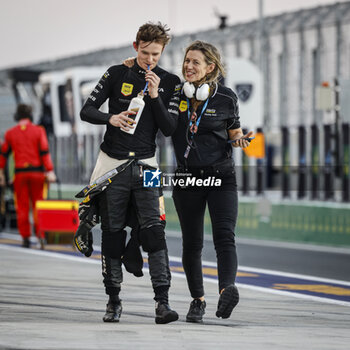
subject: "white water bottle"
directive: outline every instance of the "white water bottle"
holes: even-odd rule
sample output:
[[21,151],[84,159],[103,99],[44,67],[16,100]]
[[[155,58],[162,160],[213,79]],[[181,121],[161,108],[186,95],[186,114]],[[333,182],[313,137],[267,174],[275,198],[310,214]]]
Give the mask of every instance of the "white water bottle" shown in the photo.
[[128,117],[135,120],[136,124],[129,124],[134,126],[134,128],[132,128],[127,131],[120,129],[123,131],[130,134],[134,134],[136,128],[141,115],[144,107],[145,106],[145,102],[143,100],[143,95],[141,91],[137,96],[132,99],[129,105],[128,110],[131,111],[129,110],[136,112],[136,114],[134,115],[128,115]]

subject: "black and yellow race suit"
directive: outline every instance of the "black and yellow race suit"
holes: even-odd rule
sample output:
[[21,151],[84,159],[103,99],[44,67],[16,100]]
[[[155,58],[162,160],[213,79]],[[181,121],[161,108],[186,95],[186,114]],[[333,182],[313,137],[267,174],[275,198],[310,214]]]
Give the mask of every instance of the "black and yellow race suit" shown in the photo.
[[[156,147],[155,140],[159,128],[166,137],[172,133],[176,124],[177,113],[169,113],[168,105],[176,86],[180,82],[178,77],[165,71],[159,67],[154,67],[153,72],[159,76],[160,80],[158,98],[151,98],[146,90],[144,99],[145,105],[136,129],[133,135],[123,132],[117,127],[112,126],[109,122],[111,116],[127,110],[131,99],[145,88],[145,71],[135,63],[132,69],[122,65],[111,66],[100,80],[85,103],[81,111],[81,119],[94,124],[106,124],[107,128],[100,149],[110,157],[121,160],[136,159],[124,171],[116,176],[108,187],[99,197],[98,201],[101,218],[102,238],[102,270],[106,292],[110,295],[115,295],[119,293],[122,280],[121,258],[125,245],[125,232],[127,209],[130,203],[134,206],[140,226],[140,242],[144,250],[148,252],[150,273],[156,301],[167,301],[168,290],[170,285],[170,275],[164,229],[160,220],[159,205],[159,188],[143,187],[142,174],[145,168],[140,161],[154,156]],[[109,113],[100,112],[99,108],[108,99]]]

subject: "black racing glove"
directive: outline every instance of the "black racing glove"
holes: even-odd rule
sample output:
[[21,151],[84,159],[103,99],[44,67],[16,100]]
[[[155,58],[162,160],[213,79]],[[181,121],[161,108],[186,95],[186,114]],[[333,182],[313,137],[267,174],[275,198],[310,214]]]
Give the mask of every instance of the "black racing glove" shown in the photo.
[[80,224],[74,236],[74,243],[78,250],[87,257],[91,256],[93,249],[93,238],[91,230],[99,221],[99,217],[98,208],[95,200],[91,199],[88,195],[79,205],[78,215],[79,213]]
[[79,226],[74,236],[74,243],[77,249],[83,254],[87,257],[90,257],[93,251],[93,238],[91,230],[93,226],[87,222],[86,221],[82,221]]

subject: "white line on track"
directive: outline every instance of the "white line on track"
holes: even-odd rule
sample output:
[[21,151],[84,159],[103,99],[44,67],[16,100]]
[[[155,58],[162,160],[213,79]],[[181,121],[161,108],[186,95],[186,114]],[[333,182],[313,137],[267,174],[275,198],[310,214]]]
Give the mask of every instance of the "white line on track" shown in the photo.
[[[307,243],[285,242],[279,241],[258,239],[237,237],[236,240],[238,247],[240,244],[245,245],[251,245],[268,247],[275,248],[279,248],[300,250],[320,252],[331,253],[346,254],[350,254],[350,247],[340,247],[321,245]],[[167,230],[166,233],[167,236],[181,239],[181,232]],[[208,241],[212,241],[212,234],[204,234],[204,240]]]
[[[323,303],[327,303],[341,305],[350,307],[350,302],[339,301],[327,298],[316,297],[304,294],[282,291],[239,283],[236,283],[238,287],[265,293],[281,295],[282,296],[289,296],[294,298],[298,298],[310,300]],[[25,249],[21,247],[16,247],[0,244],[0,249],[24,253],[35,255],[61,259],[84,263],[96,264],[100,264],[100,260],[89,259],[83,257],[73,256],[61,253],[43,251],[39,250]],[[260,273],[265,273],[274,275],[298,278],[305,278],[314,281],[333,283],[337,283],[345,285],[350,285],[349,282],[334,280],[324,279],[311,276],[302,275],[286,273],[280,271],[266,270],[240,266],[239,269],[246,271]],[[172,272],[172,277],[185,278],[184,273]],[[217,280],[205,277],[204,276],[204,281],[217,284]],[[203,265],[216,267],[216,264],[212,262],[203,261]],[[170,261],[181,262],[181,258],[169,256]],[[148,272],[148,268],[143,268],[144,272]]]

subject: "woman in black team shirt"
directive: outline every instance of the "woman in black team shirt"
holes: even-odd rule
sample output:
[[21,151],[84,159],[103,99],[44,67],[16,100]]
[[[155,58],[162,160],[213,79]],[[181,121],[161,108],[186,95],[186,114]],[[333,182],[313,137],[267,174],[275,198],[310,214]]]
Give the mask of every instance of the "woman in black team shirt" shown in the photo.
[[[180,90],[176,92],[172,100],[179,103],[177,126],[172,138],[178,164],[177,178],[182,180],[184,186],[176,186],[173,191],[173,198],[181,225],[183,241],[183,252],[182,259],[190,292],[193,299],[186,317],[186,322],[202,322],[206,305],[204,294],[201,256],[203,245],[203,229],[205,208],[208,203],[212,227],[213,239],[217,257],[219,288],[220,295],[216,315],[217,317],[228,318],[239,300],[239,295],[235,282],[237,267],[237,259],[235,241],[235,229],[238,205],[236,177],[232,157],[232,146],[243,148],[249,146],[249,141],[244,139],[251,137],[252,132],[243,135],[240,125],[237,97],[232,90],[218,83],[219,77],[224,75],[224,70],[218,50],[211,44],[196,40],[186,50],[182,70],[183,75],[186,81]],[[201,186],[201,181],[206,184],[211,186]],[[194,176],[197,182],[193,182]]]

